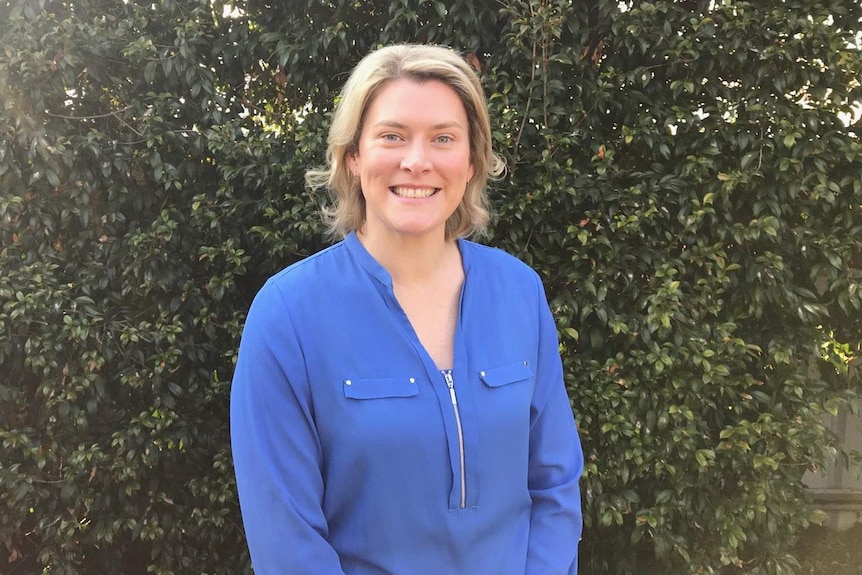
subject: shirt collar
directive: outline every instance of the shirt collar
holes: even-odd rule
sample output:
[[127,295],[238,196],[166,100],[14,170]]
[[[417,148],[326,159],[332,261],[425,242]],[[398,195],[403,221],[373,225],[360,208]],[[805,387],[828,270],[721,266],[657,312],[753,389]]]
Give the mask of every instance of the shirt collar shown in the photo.
[[357,237],[355,232],[350,232],[346,237],[344,241],[347,248],[350,254],[369,274],[391,290],[392,288],[392,281],[391,276],[387,270],[374,259]]
[[[391,276],[387,270],[375,260],[358,239],[355,232],[350,232],[346,237],[344,241],[347,248],[353,258],[373,277],[392,290],[392,281]],[[469,276],[469,270],[471,262],[471,250],[469,249],[469,242],[460,237],[457,241],[462,260],[462,265],[464,270],[465,278]]]

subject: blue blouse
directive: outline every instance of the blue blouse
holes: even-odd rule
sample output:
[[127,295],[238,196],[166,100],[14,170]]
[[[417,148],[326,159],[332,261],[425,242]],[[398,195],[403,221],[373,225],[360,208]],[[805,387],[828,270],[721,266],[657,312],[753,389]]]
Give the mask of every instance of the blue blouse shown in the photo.
[[271,278],[256,296],[245,325],[231,391],[231,431],[233,456],[244,526],[255,572],[259,575],[575,575],[582,522],[578,483],[584,459],[564,384],[555,326],[538,275],[519,260],[501,251],[464,240],[458,241],[465,273],[451,370],[440,372],[420,342],[394,295],[391,278],[352,234],[339,243],[289,267]]

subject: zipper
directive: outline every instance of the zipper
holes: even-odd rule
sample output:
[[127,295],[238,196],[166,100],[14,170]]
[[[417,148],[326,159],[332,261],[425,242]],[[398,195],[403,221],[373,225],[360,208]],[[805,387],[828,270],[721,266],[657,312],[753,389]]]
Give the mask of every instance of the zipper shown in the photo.
[[460,413],[451,370],[447,370],[442,372],[447,385],[455,417],[459,443],[460,469],[460,509],[466,509],[466,483],[465,460],[465,450],[463,430],[462,426]]

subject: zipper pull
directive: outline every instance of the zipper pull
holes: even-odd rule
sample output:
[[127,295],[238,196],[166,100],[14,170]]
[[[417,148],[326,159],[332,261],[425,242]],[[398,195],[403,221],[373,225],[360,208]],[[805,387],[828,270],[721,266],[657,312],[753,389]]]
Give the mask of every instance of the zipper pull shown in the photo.
[[443,372],[444,378],[450,393],[451,400],[454,406],[457,406],[457,399],[454,388],[454,381],[451,373],[451,369]]

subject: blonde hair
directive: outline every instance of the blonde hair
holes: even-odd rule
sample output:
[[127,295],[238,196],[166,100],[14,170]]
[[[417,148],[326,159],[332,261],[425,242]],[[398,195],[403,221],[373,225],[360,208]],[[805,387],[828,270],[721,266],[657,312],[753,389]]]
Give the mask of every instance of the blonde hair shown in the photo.
[[354,178],[347,165],[347,157],[357,151],[365,113],[379,90],[386,82],[406,78],[421,82],[432,80],[440,81],[454,90],[462,101],[468,118],[470,154],[475,176],[467,183],[463,200],[446,222],[446,238],[455,238],[484,233],[490,218],[485,187],[489,178],[498,177],[504,170],[504,161],[492,151],[490,122],[486,99],[478,77],[463,58],[450,49],[439,46],[402,44],[381,48],[365,56],[354,69],[344,86],[336,106],[329,132],[325,167],[306,172],[306,181],[313,189],[328,188],[333,197],[333,204],[322,211],[332,237],[343,237],[352,231],[358,231],[365,222],[366,208],[359,181]]

